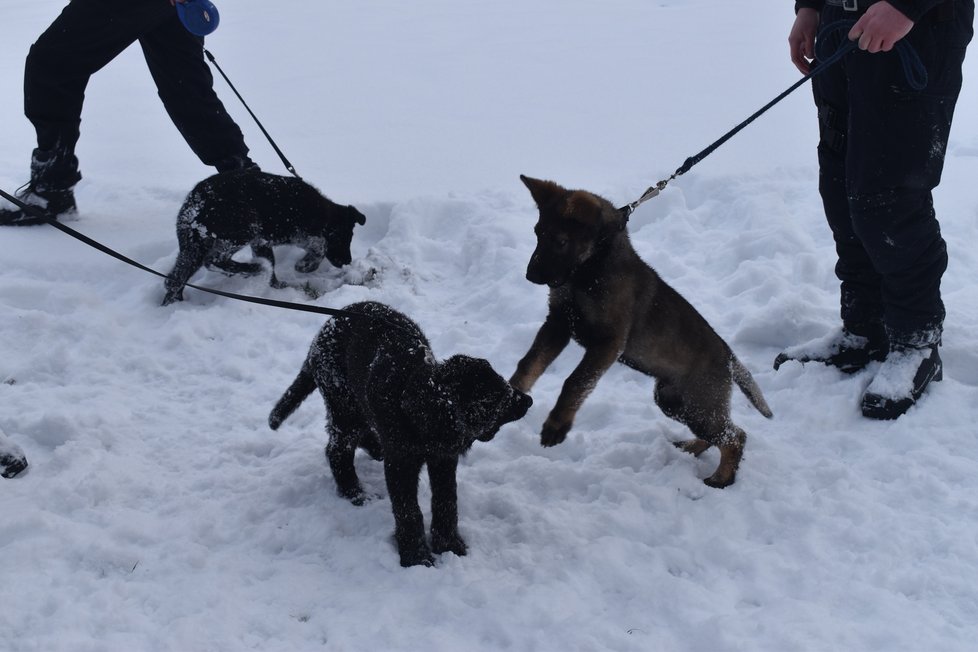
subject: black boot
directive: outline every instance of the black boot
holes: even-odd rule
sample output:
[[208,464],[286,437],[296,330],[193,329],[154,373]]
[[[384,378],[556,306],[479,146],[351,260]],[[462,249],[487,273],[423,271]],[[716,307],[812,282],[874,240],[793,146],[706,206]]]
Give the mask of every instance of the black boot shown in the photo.
[[227,156],[213,165],[219,173],[229,172],[243,170],[259,171],[259,166],[245,154]]
[[76,213],[77,209],[72,187],[81,179],[76,156],[67,152],[34,149],[31,163],[31,181],[16,192],[16,198],[32,208],[28,209],[17,206],[10,208],[0,208],[0,225],[27,226],[40,224]]
[[29,183],[16,193],[16,197],[33,209],[24,209],[18,206],[11,208],[0,208],[0,226],[29,226],[41,224],[67,216],[74,215],[77,211],[76,205],[72,189],[53,190],[41,190]]
[[885,359],[889,348],[887,332],[882,324],[871,324],[867,325],[844,325],[841,330],[819,339],[787,349],[777,356],[774,362],[775,371],[785,362],[792,360],[800,362],[818,362],[837,367],[845,373],[854,373],[864,368],[872,361],[881,361]]
[[3,432],[0,430],[0,476],[7,478],[13,478],[27,468],[28,465],[27,460],[22,450],[15,444],[6,438]]
[[883,420],[895,419],[907,412],[918,400],[930,382],[942,381],[943,373],[943,366],[938,350],[939,343],[922,347],[915,347],[895,345],[889,352],[874,379],[867,389],[862,400],[862,412],[865,417]]

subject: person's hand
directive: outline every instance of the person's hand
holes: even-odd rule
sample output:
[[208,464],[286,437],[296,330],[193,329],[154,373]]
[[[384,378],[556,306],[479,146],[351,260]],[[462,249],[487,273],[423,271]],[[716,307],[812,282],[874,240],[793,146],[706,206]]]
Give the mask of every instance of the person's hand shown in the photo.
[[907,35],[914,25],[913,21],[886,1],[873,3],[847,34],[850,41],[857,41],[860,49],[871,53],[884,52],[890,51],[898,41]]
[[806,75],[811,72],[811,62],[814,58],[814,43],[819,20],[819,14],[815,9],[807,8],[802,8],[797,11],[796,17],[788,38],[791,60],[799,71]]

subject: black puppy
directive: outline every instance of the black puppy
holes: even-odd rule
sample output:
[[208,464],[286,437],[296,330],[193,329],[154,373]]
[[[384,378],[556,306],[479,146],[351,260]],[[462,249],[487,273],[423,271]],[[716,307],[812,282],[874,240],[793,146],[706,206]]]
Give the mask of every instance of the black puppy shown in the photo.
[[166,292],[162,306],[182,299],[183,287],[203,264],[228,273],[256,274],[263,268],[259,262],[242,263],[231,260],[231,255],[250,244],[256,257],[268,260],[272,268],[270,283],[273,287],[283,287],[275,275],[273,245],[291,244],[304,248],[307,252],[294,268],[303,273],[315,271],[325,256],[336,268],[351,263],[350,245],[355,224],[365,225],[366,217],[353,207],[335,204],[302,179],[274,175],[256,170],[242,170],[214,175],[202,181],[190,192],[178,214],[177,235],[180,250],[174,267],[165,282]]
[[[402,566],[433,564],[432,551],[466,554],[466,546],[457,529],[457,496],[456,473],[459,458],[477,440],[490,441],[502,425],[522,418],[532,403],[531,397],[511,387],[485,360],[457,354],[441,363],[435,361],[428,341],[418,326],[406,316],[380,303],[362,302],[343,309],[360,316],[341,316],[328,321],[315,339],[299,375],[272,410],[268,423],[274,431],[318,385],[329,413],[326,454],[340,494],[359,506],[367,497],[354,468],[355,449],[360,446],[377,459],[383,459],[386,480],[395,520],[395,536]],[[426,543],[423,518],[417,499],[419,474],[427,463],[432,495],[431,547]]]

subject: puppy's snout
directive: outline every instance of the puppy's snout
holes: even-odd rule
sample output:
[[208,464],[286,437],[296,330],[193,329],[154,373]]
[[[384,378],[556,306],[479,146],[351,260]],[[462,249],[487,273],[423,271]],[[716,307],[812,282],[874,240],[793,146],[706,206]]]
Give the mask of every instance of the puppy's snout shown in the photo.
[[520,420],[527,412],[533,402],[531,397],[517,389],[513,388],[513,396],[510,403],[510,414],[511,420]]
[[548,283],[540,262],[540,256],[538,251],[534,251],[528,264],[526,275],[527,280],[533,283],[542,285]]
[[496,413],[496,419],[491,428],[477,437],[480,441],[487,442],[492,440],[500,428],[505,424],[517,421],[525,415],[532,404],[532,398],[528,395],[514,388],[511,388],[511,393],[505,403],[500,404]]
[[349,264],[352,262],[352,255],[350,249],[348,248],[342,251],[330,250],[328,251],[326,257],[329,262],[335,267],[339,268]]

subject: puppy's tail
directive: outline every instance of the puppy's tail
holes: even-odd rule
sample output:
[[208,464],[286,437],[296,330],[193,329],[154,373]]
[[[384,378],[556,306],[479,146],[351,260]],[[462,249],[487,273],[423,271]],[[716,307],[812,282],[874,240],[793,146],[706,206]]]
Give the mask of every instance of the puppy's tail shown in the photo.
[[291,415],[316,387],[315,379],[307,364],[304,364],[297,377],[279,400],[269,415],[268,423],[271,429],[275,430]]
[[753,406],[763,415],[768,418],[772,418],[773,414],[764,397],[758,385],[749,371],[735,356],[731,355],[730,362],[730,368],[733,379],[747,397]]

